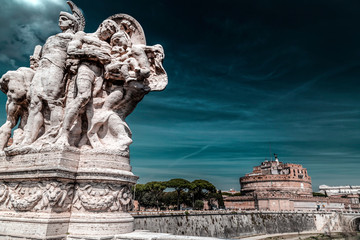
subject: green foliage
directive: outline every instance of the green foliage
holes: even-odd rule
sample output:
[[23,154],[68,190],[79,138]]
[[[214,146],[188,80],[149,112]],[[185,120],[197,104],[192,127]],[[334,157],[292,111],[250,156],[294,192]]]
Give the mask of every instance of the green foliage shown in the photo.
[[205,180],[199,179],[201,180],[194,180],[192,183],[195,189],[195,190],[200,191],[206,190],[208,192],[214,192],[212,193],[216,192],[216,187],[212,184],[209,182]]
[[[139,206],[140,208],[140,205],[146,207],[146,205],[148,205],[146,200],[145,199],[146,190],[145,189],[145,184],[136,184],[134,188],[134,199],[138,201],[139,202]],[[137,209],[139,210],[141,209]]]
[[145,188],[147,192],[151,195],[152,201],[155,203],[156,209],[157,207],[158,211],[161,206],[160,200],[163,194],[163,192],[166,188],[166,186],[163,182],[159,182],[153,181],[154,182],[149,182],[145,184]]
[[163,195],[161,200],[165,206],[169,207],[177,204],[177,194],[174,190],[173,192],[165,192]]
[[203,199],[207,197],[208,193],[215,193],[216,191],[216,189],[214,185],[209,182],[205,180],[201,180],[194,180],[191,184],[191,190],[194,194],[195,199]]
[[[182,204],[188,207],[192,207],[195,209],[203,209],[204,205],[203,201],[207,200],[210,202],[216,200],[221,208],[224,205],[221,193],[217,193],[216,187],[208,181],[200,179],[190,182],[184,179],[178,178],[164,182],[154,181],[143,184],[138,184],[134,187],[135,199],[138,200],[140,205],[146,208],[168,209],[176,205],[176,209],[180,210],[180,205]],[[163,191],[168,188],[172,188],[176,190],[168,193]]]
[[166,182],[166,186],[169,188],[174,188],[177,193],[177,210],[180,210],[180,203],[181,191],[184,191],[185,189],[189,189],[190,185],[190,182],[184,179],[183,179],[177,178],[179,179],[172,179]]
[[203,210],[204,206],[204,202],[201,200],[196,200],[194,204],[194,210]]
[[147,191],[154,192],[163,192],[166,188],[166,186],[164,182],[160,182],[152,181],[153,182],[149,182],[145,184],[145,188]]
[[218,204],[218,207],[221,208],[225,208],[223,198],[220,190],[219,192],[211,193],[209,193],[208,197],[208,201],[209,207],[212,211],[213,210],[215,205],[214,202],[215,200]]
[[178,178],[176,179],[172,179],[166,182],[166,187],[170,188],[174,188],[177,191],[181,191],[189,188],[190,186],[190,182],[184,179]]
[[225,206],[222,193],[219,189],[219,193],[218,191],[217,196],[218,205],[220,209],[225,209]]
[[194,180],[190,185],[189,192],[191,196],[192,200],[192,205],[194,209],[195,207],[195,201],[198,200],[208,200],[209,194],[217,192],[216,191],[216,187],[212,184],[209,182],[205,180],[200,179],[198,180]]
[[135,187],[135,200],[138,200],[140,205],[146,207],[144,208],[152,207],[156,207],[158,210],[162,205],[162,204],[160,200],[163,194],[163,192],[166,188],[166,185],[162,182],[158,182],[152,181],[154,182],[149,182],[145,184],[137,184]]

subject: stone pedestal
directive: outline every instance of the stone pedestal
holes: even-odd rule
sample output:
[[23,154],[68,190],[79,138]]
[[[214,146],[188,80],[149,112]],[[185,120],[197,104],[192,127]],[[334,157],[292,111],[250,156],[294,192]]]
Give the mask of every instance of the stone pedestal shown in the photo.
[[92,150],[84,151],[70,147],[60,149],[43,149],[37,152],[25,152],[11,156],[0,154],[0,238],[13,239],[25,238],[38,239],[65,239],[69,237],[110,237],[119,234],[132,232],[134,228],[133,223],[133,217],[126,212],[132,208],[131,186],[135,184],[138,177],[133,175],[129,161],[129,157],[115,151],[107,151],[101,152]]

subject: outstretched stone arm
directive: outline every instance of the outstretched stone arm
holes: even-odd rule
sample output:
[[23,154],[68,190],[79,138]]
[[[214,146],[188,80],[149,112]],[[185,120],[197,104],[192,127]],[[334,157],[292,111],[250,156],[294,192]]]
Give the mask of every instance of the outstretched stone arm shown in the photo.
[[77,58],[89,60],[99,61],[103,64],[107,64],[111,61],[110,52],[110,46],[105,45],[99,40],[94,37],[90,37],[88,36],[83,32],[78,32],[77,34],[76,32],[74,39],[69,43],[67,52],[70,57],[73,58]]

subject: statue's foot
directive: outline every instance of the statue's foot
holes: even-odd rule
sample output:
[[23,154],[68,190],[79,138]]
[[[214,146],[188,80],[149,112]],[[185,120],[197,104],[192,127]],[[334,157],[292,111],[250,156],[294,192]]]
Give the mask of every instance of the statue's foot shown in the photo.
[[20,154],[25,154],[32,151],[36,150],[38,150],[33,147],[28,145],[29,146],[22,146],[16,145],[18,146],[11,145],[13,146],[8,147],[4,149],[5,154],[9,156]]
[[70,146],[68,139],[68,137],[64,135],[61,136],[56,140],[55,145],[58,146]]
[[90,150],[93,148],[89,145],[84,145],[79,148],[82,150]]
[[18,147],[17,145],[12,144],[12,145],[3,149],[4,152],[5,150],[6,148],[6,151],[9,151]]

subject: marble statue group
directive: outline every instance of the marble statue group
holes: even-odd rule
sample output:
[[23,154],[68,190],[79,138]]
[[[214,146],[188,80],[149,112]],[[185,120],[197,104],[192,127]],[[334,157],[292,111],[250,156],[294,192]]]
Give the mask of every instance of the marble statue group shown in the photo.
[[0,78],[0,88],[7,96],[6,110],[7,116],[6,121],[0,128],[0,238],[13,239],[25,238],[38,239],[91,239],[95,236],[101,238],[134,231],[134,218],[127,212],[133,208],[132,186],[136,184],[138,177],[133,174],[130,163],[129,146],[132,142],[130,129],[125,120],[147,93],[164,89],[168,83],[167,75],[163,67],[164,51],[161,45],[147,46],[143,29],[134,18],[126,14],[116,14],[104,20],[93,34],[84,32],[85,20],[81,11],[73,2],[68,1],[72,13],[60,12],[59,25],[61,32],[48,38],[43,46],[36,46],[30,60],[30,67],[21,67],[14,71],[8,71]]
[[[167,76],[162,64],[164,57],[162,45],[147,46],[144,33],[139,23],[129,15],[123,14],[116,14],[103,21],[94,33],[84,33],[85,21],[82,13],[73,2],[68,1],[73,14],[65,12],[60,12],[59,25],[62,32],[48,38],[43,46],[36,46],[33,54],[30,58],[30,67],[22,67],[14,71],[9,71],[0,78],[0,88],[8,97],[6,105],[7,119],[0,129],[0,149],[9,154],[28,149],[37,149],[48,146],[69,146],[81,149],[112,149],[126,153],[131,142],[131,132],[125,119],[134,109],[139,101],[149,92],[163,90],[167,84]],[[12,130],[18,123],[18,127],[14,132],[11,147],[9,141]]]

